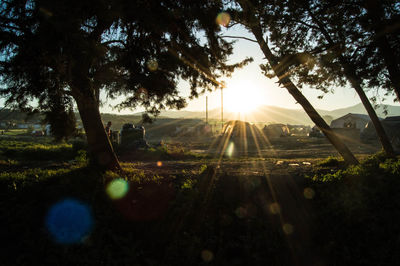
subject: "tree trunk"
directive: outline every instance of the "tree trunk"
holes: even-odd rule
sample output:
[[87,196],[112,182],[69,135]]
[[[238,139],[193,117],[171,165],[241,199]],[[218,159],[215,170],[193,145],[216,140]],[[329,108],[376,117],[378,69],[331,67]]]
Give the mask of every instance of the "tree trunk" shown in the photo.
[[349,80],[352,86],[356,91],[359,96],[361,101],[365,108],[373,124],[376,131],[378,137],[386,154],[390,157],[394,157],[395,155],[393,148],[381,123],[376,113],[364,91],[361,86],[361,81],[358,79],[354,70],[351,66],[347,64],[342,56],[340,56],[340,60],[344,70],[346,78]]
[[262,51],[266,57],[278,78],[279,79],[279,83],[283,85],[299,104],[300,104],[311,119],[316,125],[324,134],[330,142],[342,156],[344,160],[347,164],[357,164],[359,163],[353,154],[337,135],[333,131],[327,124],[313,107],[307,99],[285,74],[285,71],[279,66],[279,62],[272,53],[269,48],[262,35],[262,31],[259,25],[253,23],[249,26],[257,41]]
[[95,164],[99,166],[104,170],[122,170],[118,160],[115,154],[109,139],[105,131],[101,118],[97,103],[93,98],[80,95],[81,96],[75,98],[82,121],[86,134],[89,148],[89,152],[90,152]]
[[400,102],[400,68],[398,58],[394,52],[385,33],[385,31],[382,26],[382,23],[384,11],[379,1],[373,1],[366,1],[364,5],[367,11],[368,15],[371,19],[371,25],[374,32],[374,36],[377,47],[383,59],[387,69],[389,73],[389,77],[394,88],[395,93],[399,102]]

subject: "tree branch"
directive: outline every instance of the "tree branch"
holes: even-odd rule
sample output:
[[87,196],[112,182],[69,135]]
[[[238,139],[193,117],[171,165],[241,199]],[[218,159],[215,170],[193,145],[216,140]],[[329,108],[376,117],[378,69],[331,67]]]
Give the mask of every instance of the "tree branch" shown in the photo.
[[225,35],[220,37],[225,38],[231,38],[242,39],[253,42],[258,43],[257,41],[246,37],[240,36],[227,36]]
[[108,45],[114,43],[119,43],[123,45],[125,48],[126,46],[126,45],[123,41],[119,40],[111,40],[109,41],[103,42],[100,44],[104,45]]

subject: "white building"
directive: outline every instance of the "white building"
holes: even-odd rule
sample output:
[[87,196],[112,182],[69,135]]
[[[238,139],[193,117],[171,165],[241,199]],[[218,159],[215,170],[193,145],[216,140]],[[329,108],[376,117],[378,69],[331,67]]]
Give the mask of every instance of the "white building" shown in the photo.
[[331,124],[330,125],[331,128],[355,128],[360,130],[360,132],[363,132],[368,122],[372,120],[370,118],[368,115],[360,114],[355,114],[349,113],[339,118],[332,120]]

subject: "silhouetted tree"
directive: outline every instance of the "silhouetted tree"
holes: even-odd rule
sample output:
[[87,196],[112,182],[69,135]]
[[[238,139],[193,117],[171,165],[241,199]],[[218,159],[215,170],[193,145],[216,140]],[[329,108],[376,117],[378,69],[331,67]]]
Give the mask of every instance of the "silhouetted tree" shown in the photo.
[[[268,42],[264,36],[267,31],[273,31],[277,34],[282,29],[270,29],[269,24],[272,17],[268,14],[276,11],[276,3],[271,1],[269,5],[263,1],[253,0],[238,0],[232,2],[228,5],[230,12],[234,15],[234,19],[239,23],[243,24],[254,36],[262,51],[268,61],[268,67],[272,72],[267,76],[276,76],[280,85],[285,87],[294,98],[303,108],[310,118],[323,133],[341,155],[348,164],[358,164],[357,160],[340,138],[336,135],[311,104],[292,81],[290,78],[291,73],[292,61],[297,65],[302,64],[303,59],[303,55],[293,55],[293,58],[285,56],[279,56],[277,52],[270,49]],[[264,65],[264,71],[268,69]],[[276,49],[279,50],[279,45]]]
[[[378,117],[363,88],[366,80],[370,78],[370,74],[364,69],[371,66],[366,64],[361,59],[368,48],[369,37],[365,34],[356,17],[362,12],[362,7],[345,1],[326,1],[322,0],[316,1],[287,0],[285,1],[276,1],[275,10],[269,13],[270,40],[276,48],[276,55],[283,59],[282,68],[287,68],[292,77],[296,80],[299,86],[306,84],[326,92],[334,85],[344,85],[348,82],[355,90],[359,96],[373,123],[384,150],[389,156],[393,156],[394,152],[392,146]],[[367,77],[362,73],[368,73]]]
[[56,142],[61,142],[64,140],[66,141],[77,133],[76,123],[77,123],[75,114],[72,107],[70,102],[62,102],[63,97],[59,97],[55,99],[50,103],[49,110],[45,114],[45,122],[50,123],[50,131]]
[[0,41],[1,61],[0,72],[4,85],[0,95],[6,97],[6,104],[24,109],[28,107],[31,99],[37,99],[39,110],[46,102],[49,95],[60,93],[76,102],[87,137],[89,149],[101,166],[108,169],[121,169],[104,129],[99,112],[101,89],[105,92],[108,98],[115,98],[124,94],[124,100],[118,107],[123,108],[134,108],[141,105],[149,112],[155,114],[165,107],[180,108],[185,107],[185,99],[180,96],[177,87],[179,80],[186,80],[190,84],[191,96],[196,97],[200,91],[209,90],[219,85],[217,77],[231,73],[236,67],[241,66],[249,60],[233,65],[226,65],[227,56],[233,52],[231,44],[218,38],[216,33],[220,30],[214,19],[222,7],[217,1],[161,0],[133,1],[129,0],[110,0],[106,1],[84,0],[30,0],[26,1],[10,0],[1,3],[0,26]]
[[397,99],[400,103],[400,26],[400,10],[398,1],[386,0],[360,0],[355,2],[363,7],[366,12],[360,12],[358,17],[360,17],[360,24],[363,28],[370,36],[370,51],[375,51],[375,55],[378,55],[379,62],[384,64],[385,68],[383,68],[385,80],[389,79],[391,83],[388,87],[391,85],[397,97]]

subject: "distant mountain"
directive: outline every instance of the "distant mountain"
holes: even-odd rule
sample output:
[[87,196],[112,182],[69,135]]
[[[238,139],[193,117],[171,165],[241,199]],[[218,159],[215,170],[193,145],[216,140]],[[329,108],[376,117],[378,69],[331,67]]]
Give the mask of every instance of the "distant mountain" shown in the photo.
[[[245,120],[250,122],[271,123],[296,124],[312,125],[313,123],[302,109],[291,109],[274,106],[261,106],[251,113],[244,115],[240,115],[234,112],[224,111],[224,121],[233,120]],[[135,113],[130,115],[108,114],[101,114],[103,121],[113,121],[113,126],[119,128],[125,123],[140,123],[142,113]],[[327,121],[340,117],[349,113],[368,114],[361,103],[356,105],[331,111],[325,110],[317,110],[320,114],[322,116],[331,116],[326,118]],[[169,111],[162,111],[158,119],[159,120],[164,118],[181,119],[200,119],[205,120],[206,115],[204,111]],[[6,109],[2,109],[0,112],[0,122],[12,121],[17,122],[23,122],[27,120],[26,114],[17,111],[13,111]],[[400,116],[400,106],[386,105],[381,105],[376,109],[378,116],[385,118],[384,110],[386,109],[388,113],[388,116]],[[209,110],[208,116],[210,120],[221,120],[221,112],[219,108]],[[43,115],[38,114],[32,117],[28,117],[29,121],[39,121],[43,119]],[[80,122],[79,113],[76,114],[79,124]]]
[[[291,109],[273,106],[260,106],[257,110],[245,115],[240,115],[234,112],[224,111],[224,121],[236,119],[245,120],[251,122],[276,123],[293,124],[301,124],[312,125],[313,123],[302,109]],[[358,104],[353,106],[338,109],[330,111],[321,109],[317,110],[321,116],[330,116],[334,119],[350,113],[368,114],[361,103]],[[159,115],[162,117],[189,119],[197,118],[200,119],[205,119],[206,115],[204,110],[203,112],[197,111],[164,111]],[[384,107],[388,112],[387,117],[388,116],[400,116],[400,106],[386,105],[381,105],[376,109],[377,115],[383,118],[386,117],[384,113]],[[208,116],[210,120],[218,120],[222,117],[219,108],[209,110]]]
[[[330,115],[334,117],[335,118],[340,117],[346,114],[351,113],[367,114],[367,113],[364,107],[361,103],[358,104],[350,107],[338,109],[330,111],[326,111],[320,110],[321,114],[324,115]],[[375,110],[378,116],[383,118],[387,116],[399,116],[400,114],[400,106],[386,105],[379,105]],[[383,114],[385,109],[388,111],[387,115]]]

